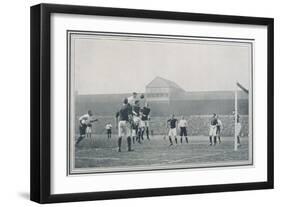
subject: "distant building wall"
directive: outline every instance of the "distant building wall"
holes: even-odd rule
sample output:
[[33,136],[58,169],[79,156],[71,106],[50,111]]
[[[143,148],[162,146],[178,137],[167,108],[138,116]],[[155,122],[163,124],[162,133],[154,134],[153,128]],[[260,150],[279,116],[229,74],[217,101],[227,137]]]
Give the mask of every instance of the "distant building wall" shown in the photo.
[[[153,116],[166,116],[171,114],[180,115],[206,115],[214,113],[222,115],[231,115],[234,110],[235,104],[233,99],[223,100],[219,99],[221,100],[179,100],[171,101],[167,104],[159,102],[151,102],[150,104],[151,112]],[[247,115],[249,110],[248,104],[248,100],[242,99],[238,101],[238,110],[239,114]]]
[[[152,116],[169,116],[172,112],[176,115],[206,115],[210,114],[215,113],[222,115],[230,115],[234,110],[234,99],[223,100],[225,99],[220,99],[218,100],[177,100],[169,102],[149,102],[150,107]],[[111,116],[115,114],[119,110],[122,105],[121,98],[116,100],[102,101],[98,101],[91,97],[84,97],[78,96],[76,100],[75,108],[76,114],[79,115],[86,113],[90,108],[97,115]],[[244,99],[240,99],[238,102],[238,112],[243,115],[247,115],[249,110],[248,104],[248,100]]]
[[160,101],[165,102],[169,102],[170,98],[170,88],[166,88],[152,87],[146,87],[146,98],[148,102]]

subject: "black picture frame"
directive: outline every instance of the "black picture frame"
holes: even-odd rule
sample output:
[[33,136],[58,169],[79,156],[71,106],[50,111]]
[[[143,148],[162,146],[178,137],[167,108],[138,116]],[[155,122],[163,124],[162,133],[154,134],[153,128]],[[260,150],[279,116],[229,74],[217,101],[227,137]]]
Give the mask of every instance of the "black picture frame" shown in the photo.
[[[46,4],[40,4],[31,7],[31,34],[30,39],[31,54],[30,58],[31,66],[31,141],[30,161],[31,163],[30,186],[30,200],[40,203],[46,203],[114,199],[139,197],[158,196],[217,192],[230,191],[236,191],[262,189],[272,189],[274,185],[274,81],[274,20],[270,18],[206,14],[160,11],[112,8],[81,6]],[[256,25],[262,25],[267,26],[267,73],[268,77],[267,91],[268,95],[267,100],[267,111],[268,115],[267,124],[267,181],[263,182],[255,182],[232,184],[212,185],[177,187],[145,189],[114,191],[65,194],[51,194],[51,172],[51,162],[50,158],[51,142],[50,138],[51,122],[51,92],[50,37],[51,28],[50,17],[51,13],[59,13],[123,17],[157,19],[202,22],[211,22]]]

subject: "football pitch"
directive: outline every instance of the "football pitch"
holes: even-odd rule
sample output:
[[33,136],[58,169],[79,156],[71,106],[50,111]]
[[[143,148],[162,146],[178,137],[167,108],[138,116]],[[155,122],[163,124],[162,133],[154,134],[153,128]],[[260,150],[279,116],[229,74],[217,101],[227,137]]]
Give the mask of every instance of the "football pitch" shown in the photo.
[[236,152],[234,149],[234,141],[233,137],[222,137],[222,143],[215,146],[209,146],[209,138],[206,136],[195,136],[189,137],[189,143],[186,143],[184,138],[181,145],[179,136],[177,145],[173,138],[174,145],[169,147],[169,141],[167,137],[164,139],[163,135],[156,135],[151,137],[150,140],[144,139],[141,144],[137,143],[131,145],[134,151],[130,152],[127,151],[127,140],[123,138],[122,143],[122,152],[117,152],[117,136],[113,134],[111,139],[108,139],[106,135],[92,135],[92,138],[85,138],[75,149],[75,168],[110,169],[115,169],[127,167],[131,169],[142,166],[144,167],[153,168],[153,166],[162,166],[169,167],[178,166],[197,167],[204,163],[207,166],[222,166],[234,163],[244,162],[249,160],[249,141],[248,137],[241,137],[241,145]]

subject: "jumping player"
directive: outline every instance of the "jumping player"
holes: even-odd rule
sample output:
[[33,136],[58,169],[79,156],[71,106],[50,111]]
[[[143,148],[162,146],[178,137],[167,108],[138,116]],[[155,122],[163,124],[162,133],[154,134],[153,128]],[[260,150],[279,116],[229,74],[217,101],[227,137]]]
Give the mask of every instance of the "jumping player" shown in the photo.
[[135,140],[139,142],[140,144],[141,142],[140,143],[139,129],[139,125],[141,120],[140,119],[140,109],[141,111],[139,104],[139,100],[136,100],[134,106],[132,107],[133,111],[132,110],[133,116],[133,121],[131,126],[132,128],[132,133],[133,143],[135,143]]
[[137,98],[137,94],[138,93],[134,92],[131,94],[133,95],[127,98],[128,99],[128,103],[133,107],[135,104],[136,100],[139,100]]
[[79,118],[79,136],[76,142],[76,146],[77,145],[84,139],[86,135],[86,131],[87,127],[91,127],[94,122],[98,121],[98,119],[94,119],[93,116],[93,114],[91,110],[88,110],[88,113],[83,115]]
[[178,120],[175,118],[174,114],[172,114],[170,119],[167,120],[167,128],[169,128],[169,133],[168,133],[170,144],[171,147],[173,145],[172,138],[173,137],[175,138],[175,142],[177,145],[177,124]]
[[219,144],[221,143],[221,132],[223,127],[222,122],[219,118],[218,114],[217,117],[217,123],[218,121],[217,126],[217,134],[216,132]]
[[123,106],[121,108],[116,114],[116,128],[118,128],[118,152],[121,152],[122,137],[127,137],[128,151],[133,151],[131,147],[132,143],[131,142],[131,127],[130,123],[132,119],[132,108],[130,104],[128,104],[128,100],[126,97],[123,102]]
[[107,132],[107,136],[109,140],[111,138],[112,130],[112,124],[111,123],[107,123],[105,127],[105,128]]
[[217,124],[218,124],[216,114],[214,113],[210,121],[209,132],[209,137],[210,145],[213,145],[212,137],[213,138],[214,136],[214,144],[215,146],[216,144],[216,138]]
[[184,135],[185,137],[186,143],[188,143],[187,130],[187,120],[185,120],[184,116],[182,116],[180,121],[179,122],[178,127],[179,125],[180,133],[180,138],[181,136],[180,141],[182,144],[182,139]]

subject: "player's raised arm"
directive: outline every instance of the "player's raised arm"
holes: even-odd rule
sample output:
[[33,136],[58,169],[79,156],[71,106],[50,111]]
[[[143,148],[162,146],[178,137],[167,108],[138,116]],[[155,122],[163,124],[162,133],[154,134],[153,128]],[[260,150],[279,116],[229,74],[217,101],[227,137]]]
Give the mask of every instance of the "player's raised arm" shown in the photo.
[[169,128],[169,124],[170,120],[169,118],[166,122],[166,128],[168,129]]

